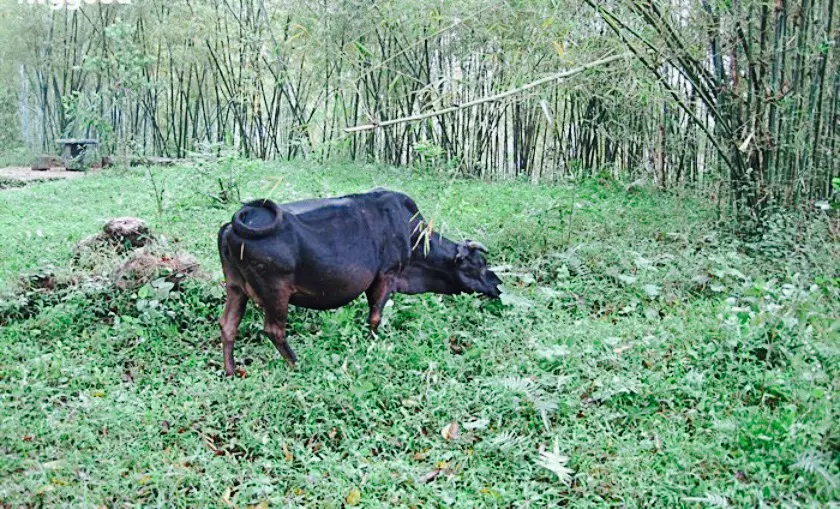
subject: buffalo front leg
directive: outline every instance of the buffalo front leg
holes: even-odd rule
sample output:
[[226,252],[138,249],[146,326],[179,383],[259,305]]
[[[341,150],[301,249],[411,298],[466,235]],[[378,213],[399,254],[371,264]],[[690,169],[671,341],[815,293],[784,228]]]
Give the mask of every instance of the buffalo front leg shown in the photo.
[[368,321],[371,335],[376,337],[382,316],[382,311],[390,296],[391,292],[391,283],[390,278],[384,277],[378,277],[366,292],[367,297],[370,310],[369,311]]
[[288,344],[286,337],[286,325],[288,312],[289,298],[289,293],[284,291],[270,304],[266,302],[265,315],[265,331],[268,335],[276,348],[290,366],[294,368],[297,359],[295,354]]
[[242,289],[228,284],[226,291],[226,301],[225,308],[219,322],[220,324],[223,349],[224,363],[226,375],[231,376],[235,375],[235,367],[233,353],[234,344],[238,329],[242,319],[246,306],[248,297]]

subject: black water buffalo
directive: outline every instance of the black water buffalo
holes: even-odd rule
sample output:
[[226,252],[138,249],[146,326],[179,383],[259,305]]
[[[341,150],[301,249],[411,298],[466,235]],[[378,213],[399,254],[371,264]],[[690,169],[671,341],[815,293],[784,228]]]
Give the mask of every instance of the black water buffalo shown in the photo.
[[236,334],[249,297],[265,310],[265,330],[282,356],[292,367],[297,358],[284,337],[289,304],[314,309],[330,309],[344,306],[365,292],[370,307],[369,322],[371,333],[376,333],[384,306],[392,293],[416,294],[430,292],[441,294],[477,293],[498,299],[500,279],[489,269],[482,254],[487,248],[474,241],[455,243],[435,233],[427,235],[423,220],[414,201],[405,194],[379,189],[370,192],[335,198],[308,200],[278,205],[268,200],[258,200],[247,203],[219,230],[218,245],[226,280],[226,305],[220,321],[226,374],[234,375],[233,348]]

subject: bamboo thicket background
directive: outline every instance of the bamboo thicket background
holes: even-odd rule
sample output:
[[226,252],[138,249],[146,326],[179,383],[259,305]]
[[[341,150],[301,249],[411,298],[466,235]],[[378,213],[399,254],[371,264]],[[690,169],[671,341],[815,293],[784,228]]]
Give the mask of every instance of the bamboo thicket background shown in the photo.
[[[770,207],[795,205],[828,196],[835,175],[840,75],[836,0],[529,0],[522,1],[354,0],[135,0],[133,5],[85,5],[78,11],[12,3],[0,6],[0,140],[6,148],[20,145],[54,153],[56,137],[95,135],[111,153],[183,157],[209,144],[226,144],[248,157],[367,160],[398,165],[417,163],[443,165],[465,174],[494,179],[527,178],[535,182],[606,173],[629,180],[644,177],[664,188],[687,187],[714,193],[740,212],[757,218]],[[635,56],[505,99],[425,120],[354,134],[344,133],[345,127],[392,119],[450,106],[517,87],[552,73],[629,49]]]

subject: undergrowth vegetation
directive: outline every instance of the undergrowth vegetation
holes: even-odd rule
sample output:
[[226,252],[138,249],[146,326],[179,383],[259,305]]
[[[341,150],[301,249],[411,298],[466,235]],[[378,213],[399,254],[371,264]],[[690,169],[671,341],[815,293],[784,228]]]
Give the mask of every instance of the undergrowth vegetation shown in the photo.
[[[716,226],[715,210],[694,199],[605,180],[536,187],[524,182],[492,183],[441,179],[428,171],[378,167],[250,164],[240,167],[223,158],[164,170],[117,169],[70,182],[49,182],[0,193],[0,281],[0,502],[13,505],[274,506],[508,506],[822,505],[840,497],[840,407],[836,398],[840,377],[840,280],[836,221],[823,212],[781,216],[764,236],[740,241]],[[299,357],[299,369],[290,371],[263,334],[260,312],[249,307],[236,348],[243,377],[223,378],[217,318],[224,300],[214,234],[238,207],[235,199],[266,197],[281,201],[367,190],[378,185],[412,194],[426,217],[447,237],[481,239],[506,285],[501,303],[469,297],[396,296],[387,308],[378,338],[367,338],[364,301],[326,313],[292,309],[289,338]],[[91,263],[86,279],[71,278],[73,247],[113,216],[142,216],[160,238],[195,255],[214,279],[173,285],[161,277],[133,290],[114,290],[104,265]],[[30,283],[46,273],[68,283],[50,287]]]

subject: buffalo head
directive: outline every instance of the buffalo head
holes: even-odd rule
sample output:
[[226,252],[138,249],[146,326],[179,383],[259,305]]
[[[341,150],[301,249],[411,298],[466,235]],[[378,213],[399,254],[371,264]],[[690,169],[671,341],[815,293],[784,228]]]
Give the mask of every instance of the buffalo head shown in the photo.
[[467,240],[458,244],[454,261],[456,267],[455,274],[456,279],[465,293],[479,293],[494,299],[499,298],[501,293],[498,287],[502,282],[496,274],[488,268],[482,253],[487,253],[487,248],[480,243],[475,241]]

